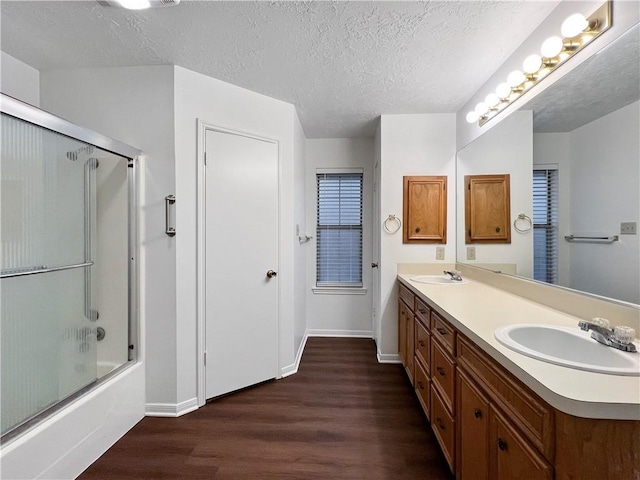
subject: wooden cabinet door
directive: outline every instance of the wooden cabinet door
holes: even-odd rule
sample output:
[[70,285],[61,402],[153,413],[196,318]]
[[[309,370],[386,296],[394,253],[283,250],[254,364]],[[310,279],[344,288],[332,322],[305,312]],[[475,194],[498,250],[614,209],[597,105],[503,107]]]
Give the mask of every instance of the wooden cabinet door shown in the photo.
[[439,243],[446,244],[447,202],[447,195],[446,188],[447,176],[404,176],[403,210],[403,243]]
[[458,369],[457,382],[458,401],[457,410],[458,427],[457,460],[457,480],[489,480],[489,402],[474,384],[462,371]]
[[501,175],[473,175],[465,176],[465,213],[466,243],[511,243],[510,202],[510,174]]
[[413,312],[408,312],[407,318],[406,329],[406,353],[407,359],[406,366],[406,370],[412,385],[413,385],[414,381],[415,345],[414,346],[415,338],[415,322]]
[[553,469],[541,455],[530,445],[528,441],[517,432],[507,419],[500,414],[492,405],[490,411],[489,457],[490,465],[490,479],[495,480],[553,480]]
[[407,363],[407,347],[406,343],[407,335],[406,333],[407,323],[406,319],[407,315],[407,308],[403,301],[399,300],[398,305],[398,345],[399,355],[402,363],[405,367]]

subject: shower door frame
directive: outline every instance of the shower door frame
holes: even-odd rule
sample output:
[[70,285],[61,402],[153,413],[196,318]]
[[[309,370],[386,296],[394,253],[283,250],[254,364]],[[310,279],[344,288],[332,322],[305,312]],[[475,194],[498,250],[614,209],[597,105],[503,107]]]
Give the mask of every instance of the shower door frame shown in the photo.
[[0,442],[3,446],[27,432],[43,421],[108,380],[134,364],[138,361],[140,341],[139,335],[138,262],[138,179],[138,162],[142,154],[141,150],[70,122],[45,111],[4,94],[0,93],[0,112],[67,137],[78,140],[127,159],[128,219],[128,350],[127,362],[107,374],[42,411],[1,436]]

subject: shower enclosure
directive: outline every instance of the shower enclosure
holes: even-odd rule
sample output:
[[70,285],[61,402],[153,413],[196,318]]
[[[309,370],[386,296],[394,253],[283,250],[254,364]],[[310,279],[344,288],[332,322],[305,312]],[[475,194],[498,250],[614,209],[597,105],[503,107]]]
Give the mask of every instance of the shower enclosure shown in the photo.
[[0,181],[0,367],[1,371],[0,410],[2,441],[10,439],[86,393],[135,362],[137,351],[136,252],[136,169],[138,150],[77,126],[2,94]]

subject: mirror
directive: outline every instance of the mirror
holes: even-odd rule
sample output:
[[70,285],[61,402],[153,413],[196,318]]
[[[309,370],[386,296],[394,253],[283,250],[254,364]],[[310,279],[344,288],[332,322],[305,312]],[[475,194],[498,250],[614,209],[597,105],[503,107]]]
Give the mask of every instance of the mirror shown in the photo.
[[[497,125],[458,152],[456,180],[457,194],[457,261],[546,282],[634,304],[640,304],[640,243],[637,229],[640,222],[640,101],[640,29],[637,25],[564,76]],[[465,243],[464,176],[478,174],[510,174],[512,244],[492,245]]]

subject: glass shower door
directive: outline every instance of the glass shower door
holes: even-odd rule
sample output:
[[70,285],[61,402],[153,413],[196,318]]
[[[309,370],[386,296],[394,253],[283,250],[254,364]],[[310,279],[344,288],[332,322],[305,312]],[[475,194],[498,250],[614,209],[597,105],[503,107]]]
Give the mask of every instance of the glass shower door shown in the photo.
[[0,199],[1,203],[0,235],[1,253],[0,309],[1,313],[0,342],[2,403],[0,414],[2,435],[97,379],[96,319],[96,241],[96,169],[98,160],[91,155],[95,150],[92,146],[3,114],[1,129]]

